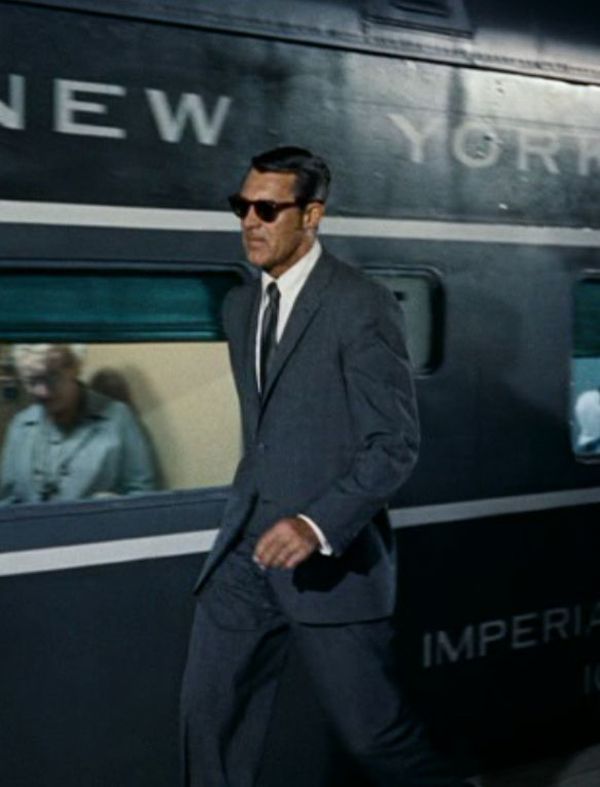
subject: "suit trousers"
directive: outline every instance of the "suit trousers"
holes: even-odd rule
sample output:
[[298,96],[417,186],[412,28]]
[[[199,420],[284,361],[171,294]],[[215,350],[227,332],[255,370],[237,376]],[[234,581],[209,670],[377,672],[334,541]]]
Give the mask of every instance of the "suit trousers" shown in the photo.
[[340,625],[307,625],[288,620],[281,611],[265,574],[252,560],[255,538],[242,538],[219,565],[200,592],[190,640],[188,659],[182,687],[181,717],[183,783],[186,787],[253,787],[257,777],[280,676],[290,647],[297,648],[316,695],[340,740],[374,787],[461,787],[462,782],[453,778],[430,748],[419,725],[413,719],[401,694],[393,645],[394,629],[391,619]]

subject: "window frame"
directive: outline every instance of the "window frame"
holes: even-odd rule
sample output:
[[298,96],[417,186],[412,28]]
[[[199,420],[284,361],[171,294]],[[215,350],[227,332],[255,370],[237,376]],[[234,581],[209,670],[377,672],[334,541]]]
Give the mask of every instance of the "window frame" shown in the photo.
[[[248,265],[235,261],[218,262],[214,261],[175,261],[95,260],[84,259],[72,260],[50,259],[24,259],[2,258],[0,262],[0,277],[10,272],[31,274],[40,273],[50,274],[54,273],[61,274],[69,273],[74,274],[112,273],[119,274],[123,273],[138,274],[185,275],[192,276],[204,273],[216,274],[221,273],[238,276],[240,285],[252,278]],[[24,332],[18,342],[29,342],[44,341],[32,330],[31,335]],[[112,339],[108,336],[106,341],[121,342],[135,341],[129,338]],[[207,341],[192,336],[188,341]],[[59,341],[73,341],[72,337]],[[156,340],[150,338],[139,341],[147,341]],[[68,325],[67,319],[64,326]]]
[[[4,528],[13,522],[24,520],[45,520],[49,523],[76,515],[83,517],[102,516],[109,512],[129,512],[166,506],[187,509],[193,501],[214,500],[218,506],[226,499],[228,485],[222,486],[208,486],[186,489],[155,490],[144,494],[118,496],[110,499],[61,501],[0,506],[0,524]],[[34,273],[65,272],[108,272],[198,274],[205,272],[216,273],[220,272],[237,274],[240,284],[251,282],[255,277],[249,265],[238,260],[223,261],[205,260],[180,260],[176,261],[160,260],[126,260],[78,259],[68,260],[59,258],[47,259],[18,259],[12,258],[0,258],[0,284],[3,273],[7,271]],[[33,333],[33,341],[41,341]],[[200,339],[193,338],[189,340],[202,343]],[[21,341],[28,342],[25,333]],[[226,342],[224,338],[214,341]]]
[[600,454],[586,454],[578,452],[574,444],[574,433],[575,417],[574,408],[576,399],[575,394],[575,387],[573,371],[573,362],[578,357],[574,354],[576,337],[576,292],[579,286],[588,281],[596,281],[600,287],[600,269],[586,268],[578,274],[573,285],[571,303],[571,335],[570,339],[571,350],[569,360],[569,391],[567,421],[569,428],[569,442],[572,455],[577,463],[583,465],[600,465]]
[[365,265],[364,270],[376,280],[403,276],[416,279],[425,279],[429,282],[430,304],[432,317],[431,336],[431,350],[427,364],[418,368],[413,366],[413,373],[417,378],[428,377],[439,372],[443,365],[445,358],[446,300],[442,274],[438,269],[432,266],[403,266],[393,267],[388,263],[380,263],[374,262]]

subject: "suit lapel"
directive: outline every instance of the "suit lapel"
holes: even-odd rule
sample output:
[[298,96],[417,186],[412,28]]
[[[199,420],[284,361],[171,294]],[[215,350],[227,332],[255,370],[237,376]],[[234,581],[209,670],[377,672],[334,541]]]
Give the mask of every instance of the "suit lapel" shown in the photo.
[[244,337],[245,346],[244,357],[244,387],[248,396],[259,406],[259,395],[256,374],[256,342],[261,295],[260,279],[254,288],[247,319],[240,321],[246,333]]
[[[280,341],[276,349],[266,386],[261,398],[263,407],[269,397],[270,393],[292,352],[298,343],[320,307],[322,294],[331,277],[333,268],[331,260],[324,251],[321,257],[310,274],[299,295],[292,310]],[[254,327],[256,331],[256,321]]]
[[261,289],[259,279],[246,288],[235,318],[231,321],[230,334],[229,338],[233,371],[235,376],[240,397],[243,401],[243,408],[246,424],[252,428],[256,423],[260,406],[260,400],[256,382],[255,367],[255,346]]

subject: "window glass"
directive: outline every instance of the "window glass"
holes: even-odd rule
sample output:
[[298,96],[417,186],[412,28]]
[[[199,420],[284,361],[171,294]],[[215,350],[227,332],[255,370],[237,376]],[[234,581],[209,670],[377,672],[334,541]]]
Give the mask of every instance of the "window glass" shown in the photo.
[[578,282],[575,289],[574,334],[572,361],[571,432],[573,450],[580,459],[600,460],[600,278],[590,278]]
[[383,284],[392,291],[402,306],[405,316],[408,348],[412,364],[416,372],[422,374],[432,373],[441,363],[442,348],[442,329],[443,307],[441,286],[435,275],[424,272],[410,272],[399,274],[373,268],[370,273]]
[[0,336],[5,340],[31,340],[36,336],[41,341],[103,341],[109,336],[112,341],[161,340],[213,340],[222,338],[219,314],[224,294],[239,279],[235,273],[221,271],[197,273],[106,271],[67,272],[63,271],[18,271],[2,271],[0,283]]
[[1,345],[0,437],[3,448],[0,497],[6,502],[36,502],[45,499],[65,500],[229,484],[240,454],[240,430],[237,402],[224,342],[84,344],[78,387],[88,400],[81,417],[73,428],[56,426],[53,410],[60,411],[65,394],[54,372],[26,368],[27,380],[20,380],[12,361],[13,345]]
[[241,443],[238,407],[219,315],[223,296],[239,277],[234,273],[157,274],[63,273],[10,272],[5,278],[0,272],[0,505],[86,499],[229,484],[239,458]]

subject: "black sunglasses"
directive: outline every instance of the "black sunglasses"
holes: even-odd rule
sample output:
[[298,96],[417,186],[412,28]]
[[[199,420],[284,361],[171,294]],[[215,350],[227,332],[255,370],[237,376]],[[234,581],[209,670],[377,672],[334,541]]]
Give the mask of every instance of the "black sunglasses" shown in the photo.
[[304,207],[306,202],[299,200],[284,202],[280,202],[265,200],[248,200],[238,194],[227,197],[233,213],[241,219],[245,219],[251,207],[254,207],[255,212],[260,220],[269,223],[275,221],[281,211],[291,207]]

